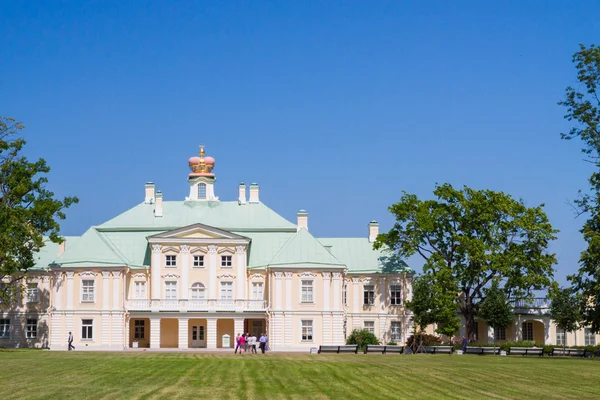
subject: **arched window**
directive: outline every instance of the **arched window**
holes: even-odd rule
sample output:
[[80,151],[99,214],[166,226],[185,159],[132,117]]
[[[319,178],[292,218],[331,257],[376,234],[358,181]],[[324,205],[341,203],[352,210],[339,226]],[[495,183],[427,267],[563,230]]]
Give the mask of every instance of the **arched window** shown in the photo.
[[194,283],[191,287],[191,299],[194,300],[204,299],[205,297],[205,288],[203,284],[201,283]]
[[198,198],[201,199],[206,199],[207,194],[206,193],[206,184],[204,183],[199,183],[198,186]]

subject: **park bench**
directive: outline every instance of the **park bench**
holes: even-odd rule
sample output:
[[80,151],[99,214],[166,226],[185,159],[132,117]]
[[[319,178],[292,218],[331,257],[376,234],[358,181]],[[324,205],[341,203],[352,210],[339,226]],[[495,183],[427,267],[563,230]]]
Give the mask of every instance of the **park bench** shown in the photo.
[[475,354],[479,355],[492,354],[496,354],[496,355],[500,353],[500,348],[496,346],[495,350],[493,347],[471,347],[467,346],[465,351],[464,354]]
[[364,353],[366,354],[369,352],[379,352],[383,354],[390,353],[395,353],[402,354],[404,350],[404,346],[392,345],[367,345],[365,348]]
[[510,347],[508,353],[510,355],[520,355],[525,356],[532,355],[543,356],[543,348],[534,348],[514,347]]
[[343,345],[337,346],[325,345],[324,347],[322,344],[319,348],[318,353],[353,353],[357,354],[358,350],[358,345]]
[[452,352],[452,346],[423,346],[423,349],[425,353],[432,354],[451,354]]
[[586,353],[585,349],[561,348],[553,348],[553,349],[549,354],[549,355],[554,356],[566,356],[581,357],[585,357]]

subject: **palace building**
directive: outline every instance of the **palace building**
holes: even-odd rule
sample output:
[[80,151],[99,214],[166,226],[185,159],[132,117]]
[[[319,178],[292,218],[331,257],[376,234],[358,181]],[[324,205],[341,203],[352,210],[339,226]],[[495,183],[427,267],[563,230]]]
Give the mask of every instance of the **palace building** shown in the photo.
[[19,304],[0,310],[0,347],[47,347],[53,350],[66,350],[68,334],[73,332],[75,349],[123,349],[135,347],[164,348],[234,348],[236,333],[268,334],[270,348],[274,350],[303,350],[323,344],[342,344],[353,328],[367,328],[384,341],[403,342],[412,329],[409,312],[404,305],[411,296],[412,270],[394,255],[373,250],[373,242],[378,233],[378,222],[369,222],[363,238],[316,238],[308,230],[308,212],[300,209],[294,222],[288,221],[260,201],[258,184],[239,184],[238,199],[223,202],[217,196],[214,158],[206,156],[201,145],[200,155],[189,159],[188,196],[179,201],[165,201],[153,182],[146,183],[140,203],[101,225],[92,227],[79,237],[67,237],[61,246],[48,242],[39,254],[35,272],[29,275],[26,292]]

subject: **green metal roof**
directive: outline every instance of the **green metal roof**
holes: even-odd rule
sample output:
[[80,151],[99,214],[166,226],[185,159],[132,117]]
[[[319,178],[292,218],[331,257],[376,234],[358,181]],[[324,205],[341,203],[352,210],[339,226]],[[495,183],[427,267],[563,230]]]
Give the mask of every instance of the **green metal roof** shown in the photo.
[[146,238],[149,236],[158,233],[155,231],[106,231],[97,233],[107,242],[125,259],[130,267],[149,267],[151,262],[151,252],[150,247]]
[[127,260],[121,255],[97,232],[95,228],[90,228],[67,250],[55,259],[55,263],[65,267],[89,266],[90,263],[96,266],[103,266],[124,265],[128,264]]
[[338,259],[346,264],[350,273],[396,273],[400,272],[415,273],[412,269],[394,253],[389,251],[379,251],[373,249],[373,243],[369,242],[368,238],[319,238],[318,241],[324,246]]
[[140,204],[97,227],[100,230],[125,229],[166,230],[174,229],[194,224],[200,223],[225,230],[242,232],[268,230],[281,230],[296,231],[296,225],[288,221],[262,203],[239,205],[237,201],[233,202],[209,202],[187,201],[165,201],[163,205],[163,217],[154,217],[155,204]]
[[[44,245],[36,255],[36,263],[33,269],[40,269],[45,268],[55,260],[58,256],[59,248],[59,244],[52,242],[48,237],[44,237]],[[77,236],[64,236],[65,242],[65,249],[70,247],[80,238]]]
[[305,229],[300,229],[295,235],[291,236],[276,255],[269,263],[269,265],[284,265],[297,266],[309,264],[312,265],[326,265],[344,267],[346,266],[337,259],[316,239]]
[[[295,235],[295,232],[244,232],[243,235],[250,238],[251,240],[250,248],[248,258],[248,268],[258,268],[267,266],[283,246],[290,238]],[[241,232],[232,232],[241,234]]]

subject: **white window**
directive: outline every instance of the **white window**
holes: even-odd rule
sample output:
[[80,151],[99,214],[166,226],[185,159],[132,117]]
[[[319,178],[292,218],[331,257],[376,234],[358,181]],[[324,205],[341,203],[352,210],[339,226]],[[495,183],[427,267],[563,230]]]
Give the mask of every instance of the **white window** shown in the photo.
[[204,267],[204,256],[202,255],[196,255],[194,256],[193,257],[193,267],[198,267],[196,268],[203,267]]
[[197,300],[204,299],[205,297],[205,288],[203,284],[201,283],[194,283],[191,288],[191,299],[193,300]]
[[311,320],[302,320],[302,341],[313,341],[313,321]]
[[81,301],[84,302],[94,302],[95,300],[95,281],[93,280],[83,280],[82,282],[82,286]]
[[390,288],[390,304],[393,305],[401,305],[402,303],[401,286],[399,285],[391,285]]
[[595,335],[590,328],[584,328],[584,345],[587,346],[595,346],[596,344]]
[[93,338],[93,319],[83,319],[82,322],[82,332],[81,339],[84,340],[92,340]]
[[252,285],[252,300],[263,300],[264,298],[264,287],[262,282],[253,282]]
[[134,339],[144,339],[145,337],[145,320],[134,320]]
[[146,282],[144,281],[135,281],[134,286],[134,298],[139,299],[145,299],[146,297]]
[[36,283],[29,283],[27,289],[27,302],[31,303],[35,303],[39,302],[39,291],[38,284]]
[[342,297],[342,304],[345,306],[347,306],[347,286],[348,286],[345,282],[343,286]]
[[397,342],[401,341],[402,334],[401,323],[400,321],[392,321],[391,324],[391,340],[395,342]]
[[166,255],[166,267],[176,267],[176,260],[177,256],[175,255]]
[[165,299],[168,300],[176,300],[178,299],[177,294],[177,282],[175,281],[166,281],[165,284]]
[[566,336],[564,330],[557,327],[556,328],[556,335],[557,341],[556,339],[556,344],[562,346],[566,346],[567,344]]
[[313,291],[313,280],[302,280],[301,283],[301,302],[304,303],[312,303],[314,302]]
[[233,282],[221,282],[221,299],[230,300],[234,299],[233,298]]
[[363,328],[371,333],[375,334],[375,321],[364,321],[363,324]]
[[221,267],[226,268],[232,267],[232,257],[231,255],[227,255],[225,256],[221,256]]
[[37,319],[27,319],[26,332],[26,338],[29,339],[33,339],[37,338]]
[[10,337],[10,332],[11,328],[10,323],[10,319],[0,319],[0,339],[9,339]]
[[506,328],[504,327],[498,327],[494,328],[494,340],[506,340]]
[[364,305],[374,305],[375,300],[375,296],[374,285],[366,285],[363,287],[364,299]]
[[207,188],[205,183],[199,183],[198,186],[198,199],[206,199],[207,197]]
[[522,325],[522,334],[523,340],[527,341],[531,341],[534,340],[533,329],[533,322],[523,322]]

